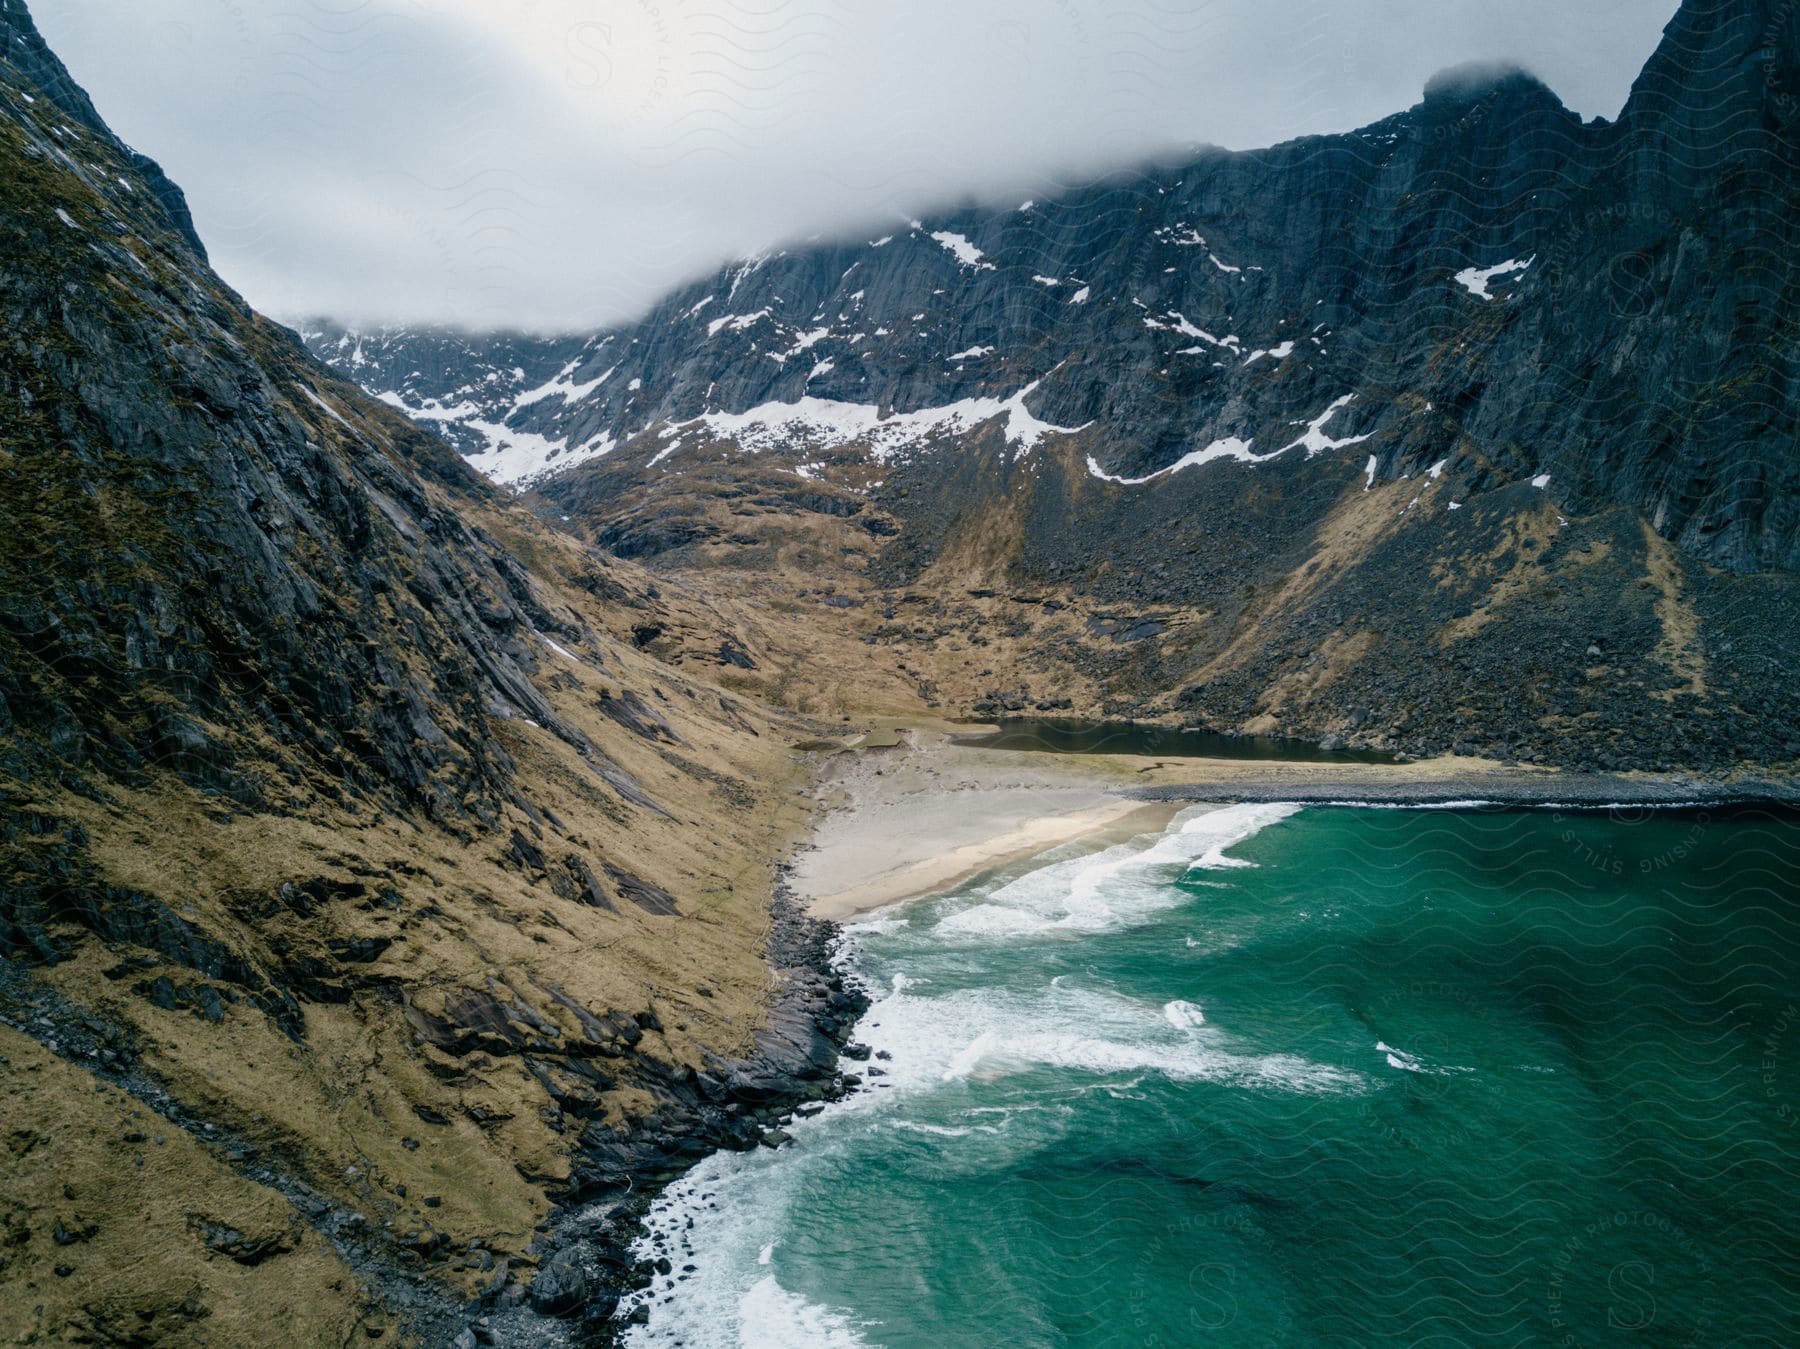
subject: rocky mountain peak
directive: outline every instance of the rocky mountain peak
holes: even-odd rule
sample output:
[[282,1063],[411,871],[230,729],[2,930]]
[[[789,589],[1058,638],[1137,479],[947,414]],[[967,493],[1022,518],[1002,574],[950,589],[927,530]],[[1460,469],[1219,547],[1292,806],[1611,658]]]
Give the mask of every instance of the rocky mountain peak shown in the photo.
[[1423,90],[1423,100],[1426,105],[1465,104],[1498,97],[1541,99],[1546,97],[1560,105],[1560,100],[1539,77],[1516,63],[1480,61],[1465,63],[1439,71],[1428,80]]
[[1622,119],[1628,123],[1675,112],[1682,106],[1719,110],[1756,101],[1773,102],[1777,121],[1792,123],[1794,110],[1789,99],[1800,79],[1800,11],[1787,0],[1685,0],[1667,25],[1660,43],[1634,85]]
[[87,132],[113,145],[141,178],[167,225],[201,261],[206,259],[206,250],[195,228],[185,196],[154,161],[119,142],[100,117],[87,93],[78,85],[38,31],[24,0],[0,0],[0,62],[9,68],[7,74],[27,97],[45,99]]

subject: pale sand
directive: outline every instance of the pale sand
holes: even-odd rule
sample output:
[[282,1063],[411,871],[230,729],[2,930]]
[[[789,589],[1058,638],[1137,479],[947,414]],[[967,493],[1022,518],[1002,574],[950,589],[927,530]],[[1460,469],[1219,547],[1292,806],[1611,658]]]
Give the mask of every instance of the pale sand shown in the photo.
[[937,892],[1063,844],[1087,839],[1097,846],[1160,829],[1187,803],[1253,800],[1327,801],[1337,799],[1419,802],[1474,798],[1505,801],[1649,801],[1714,796],[1723,788],[1688,778],[1591,776],[1453,757],[1406,764],[1309,763],[1078,755],[986,749],[951,744],[951,738],[978,729],[944,723],[880,721],[859,748],[833,756],[822,771],[816,791],[825,810],[791,869],[791,887],[817,916],[838,919]]
[[796,859],[789,882],[815,915],[837,919],[951,888],[984,873],[1090,836],[1112,840],[1163,828],[1179,807],[1124,797],[1125,779],[1060,756],[977,749],[954,745],[941,727],[912,727],[895,748],[836,755],[821,777],[820,799],[829,809],[818,821],[809,848]]
[[[1122,799],[1086,810],[1031,818],[984,839],[929,856],[913,856],[919,849],[937,846],[925,835],[914,835],[915,848],[894,847],[891,839],[880,845],[888,850],[880,869],[861,882],[812,897],[808,906],[815,916],[840,920],[908,899],[947,891],[973,878],[1070,842],[1107,832],[1106,827],[1129,819],[1137,824],[1129,833],[1159,829],[1175,812],[1175,807]],[[992,800],[965,804],[973,819],[992,827],[1011,817],[1015,808],[1011,802]],[[864,844],[852,844],[852,857],[868,855]],[[829,861],[818,870],[828,874],[839,868]]]

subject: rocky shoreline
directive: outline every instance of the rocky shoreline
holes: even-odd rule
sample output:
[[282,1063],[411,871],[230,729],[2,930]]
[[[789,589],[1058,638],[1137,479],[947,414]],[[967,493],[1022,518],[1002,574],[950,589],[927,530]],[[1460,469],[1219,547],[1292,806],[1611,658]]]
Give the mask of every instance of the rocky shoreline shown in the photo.
[[800,1108],[841,1097],[862,1084],[859,1076],[838,1071],[839,1056],[869,999],[833,965],[839,926],[807,915],[782,878],[777,884],[768,937],[768,961],[778,990],[752,1052],[742,1059],[719,1059],[703,1071],[678,1072],[647,1062],[644,1085],[659,1099],[658,1108],[626,1132],[593,1125],[585,1131],[558,1208],[527,1251],[538,1269],[529,1284],[502,1266],[465,1326],[451,1342],[456,1348],[558,1346],[604,1349],[617,1343],[627,1325],[648,1320],[648,1307],[639,1307],[631,1321],[615,1317],[623,1298],[659,1279],[684,1279],[665,1252],[653,1260],[638,1260],[631,1247],[643,1233],[642,1220],[662,1188],[713,1152],[779,1145],[787,1140],[780,1127]]
[[674,1271],[667,1260],[639,1261],[632,1253],[642,1218],[663,1186],[716,1150],[777,1146],[786,1138],[779,1130],[798,1107],[843,1096],[861,1081],[838,1071],[839,1055],[868,1000],[832,966],[838,926],[809,917],[782,884],[774,901],[767,950],[772,975],[780,987],[751,1055],[717,1060],[704,1071],[678,1072],[650,1059],[637,1060],[638,1083],[660,1101],[656,1111],[625,1132],[594,1124],[584,1129],[568,1182],[523,1260],[497,1260],[477,1302],[464,1306],[416,1260],[410,1268],[388,1236],[299,1177],[302,1167],[186,1108],[139,1067],[129,1032],[70,1002],[12,961],[0,961],[0,1022],[136,1099],[168,1127],[200,1142],[239,1175],[280,1192],[356,1274],[379,1310],[362,1323],[371,1336],[394,1330],[430,1345],[563,1346],[606,1349],[625,1327],[612,1317],[624,1295]]

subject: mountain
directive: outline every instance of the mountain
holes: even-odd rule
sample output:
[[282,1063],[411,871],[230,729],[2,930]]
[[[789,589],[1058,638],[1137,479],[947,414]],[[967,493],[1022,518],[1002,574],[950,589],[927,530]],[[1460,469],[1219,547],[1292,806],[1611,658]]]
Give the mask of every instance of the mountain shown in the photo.
[[[399,328],[364,334],[323,319],[302,326],[300,337],[314,355],[438,432],[488,477],[501,482],[517,481],[531,472],[518,460],[531,449],[532,439],[503,427],[503,420],[551,395],[575,393],[556,384],[558,373],[593,347],[593,343],[578,338],[548,339],[522,333],[487,333],[475,336],[450,330]],[[494,437],[515,443],[517,448],[500,458],[494,457]]]
[[857,678],[961,712],[1052,706],[1435,753],[1455,749],[1559,763],[1720,768],[1800,754],[1800,723],[1782,685],[1794,665],[1800,530],[1793,315],[1800,311],[1796,26],[1791,6],[1688,0],[1614,122],[1583,122],[1529,73],[1489,68],[1446,73],[1413,108],[1365,128],[1248,153],[1201,152],[1185,163],[1001,209],[964,208],[861,239],[790,249],[732,264],[666,298],[640,321],[581,340],[455,337],[468,359],[434,365],[449,337],[308,327],[314,351],[472,452],[471,463],[528,494],[539,514],[623,555],[753,595],[775,593],[866,646]]
[[1362,132],[1192,162],[1001,210],[966,208],[891,233],[736,263],[622,329],[563,337],[283,326],[255,313],[212,271],[179,188],[111,132],[14,0],[0,0],[0,985],[0,1310],[20,1341],[111,1344],[394,1341],[469,1345],[472,1307],[510,1344],[595,1340],[639,1267],[624,1249],[633,1202],[714,1146],[756,1147],[788,1103],[842,1091],[835,1052],[860,1003],[780,891],[777,856],[804,816],[821,718],[894,710],[1084,712],[1552,762],[1724,769],[1800,757],[1794,705],[1794,8],[1688,2],[1616,123],[1582,123],[1521,72],[1462,72],[1435,82],[1419,106]]
[[717,1143],[752,1147],[777,1103],[832,1090],[833,1034],[852,999],[825,969],[820,933],[770,905],[777,844],[800,818],[793,735],[817,733],[724,687],[747,664],[785,659],[754,621],[545,527],[478,476],[446,445],[309,357],[295,334],[255,313],[210,270],[178,188],[110,133],[15,0],[0,0],[0,659],[0,1132],[7,1157],[0,1206],[1,1318],[22,1341],[69,1343],[257,1342],[338,1343],[395,1332],[449,1344],[472,1298],[563,1316],[604,1318],[628,1270],[602,1238],[533,1283],[556,1205],[624,1193]]

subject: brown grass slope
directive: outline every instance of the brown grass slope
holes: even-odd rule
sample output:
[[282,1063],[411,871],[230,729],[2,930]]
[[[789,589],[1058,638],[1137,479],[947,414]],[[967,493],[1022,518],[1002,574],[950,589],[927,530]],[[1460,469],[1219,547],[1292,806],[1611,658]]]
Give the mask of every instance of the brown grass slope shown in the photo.
[[[1213,464],[1138,486],[1096,480],[1085,460],[1107,453],[1103,437],[1089,432],[1016,458],[991,426],[877,466],[855,445],[824,456],[805,446],[756,452],[689,434],[672,454],[654,433],[539,485],[527,501],[591,539],[637,552],[646,566],[754,607],[770,651],[807,643],[869,709],[902,711],[909,703],[947,715],[1052,714],[1127,718],[1358,744],[1425,757],[1454,753],[1580,768],[1730,772],[1747,763],[1782,770],[1800,755],[1800,713],[1788,675],[1800,655],[1800,585],[1790,573],[1724,574],[1664,540],[1629,506],[1572,513],[1532,485],[1494,474],[1473,441],[1432,471],[1367,483],[1364,450],[1388,452],[1382,435],[1352,450],[1255,465]],[[826,712],[817,678],[788,687],[758,676],[764,699]]]
[[447,448],[309,360],[289,333],[252,312],[207,268],[173,187],[111,136],[42,45],[16,0],[4,0],[0,24],[0,728],[0,1077],[8,1185],[0,1203],[0,1342],[245,1343],[273,1316],[301,1343],[332,1343],[457,1304],[523,1255],[583,1144],[654,1108],[669,1075],[747,1050],[772,991],[765,948],[774,848],[800,821],[792,725],[718,683],[756,663],[754,627],[686,592],[550,532],[491,492]]

